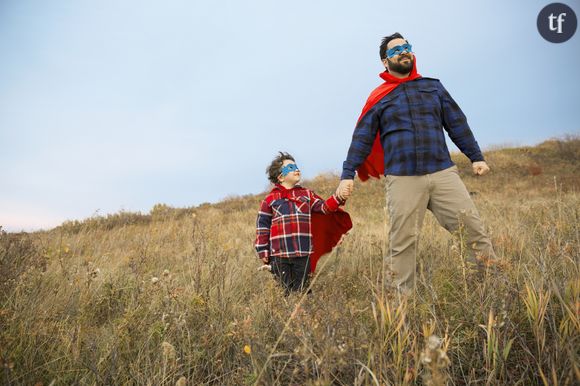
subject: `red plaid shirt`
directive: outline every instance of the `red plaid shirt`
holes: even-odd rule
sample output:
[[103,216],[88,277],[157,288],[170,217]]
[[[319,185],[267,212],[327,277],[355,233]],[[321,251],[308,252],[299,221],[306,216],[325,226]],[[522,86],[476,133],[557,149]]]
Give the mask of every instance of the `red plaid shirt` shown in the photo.
[[311,212],[327,213],[336,211],[342,203],[333,195],[325,201],[320,197],[310,190],[297,185],[291,189],[287,189],[281,185],[277,184],[261,203],[257,219],[255,248],[260,258],[268,258],[272,256],[287,258],[310,255],[313,250],[311,228]]

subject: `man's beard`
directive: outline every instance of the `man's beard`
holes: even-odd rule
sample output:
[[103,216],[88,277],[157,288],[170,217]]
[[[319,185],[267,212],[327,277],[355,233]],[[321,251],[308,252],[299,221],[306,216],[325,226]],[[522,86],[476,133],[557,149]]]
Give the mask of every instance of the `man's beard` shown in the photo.
[[[387,59],[389,66],[390,71],[393,71],[401,74],[405,74],[409,73],[412,69],[414,64],[414,59],[412,55],[408,55],[410,56],[403,56],[394,61],[389,59]],[[403,63],[399,62],[404,58],[409,58],[409,62]]]

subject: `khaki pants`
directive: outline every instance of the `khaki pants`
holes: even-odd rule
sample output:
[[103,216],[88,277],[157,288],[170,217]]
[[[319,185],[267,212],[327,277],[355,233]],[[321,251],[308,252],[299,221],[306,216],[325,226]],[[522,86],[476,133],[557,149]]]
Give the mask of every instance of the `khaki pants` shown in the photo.
[[414,289],[417,248],[419,235],[426,209],[430,210],[442,226],[450,232],[455,232],[462,223],[467,234],[467,244],[470,250],[469,261],[476,263],[474,254],[485,259],[496,259],[491,242],[485,231],[478,212],[465,186],[461,180],[456,165],[442,171],[420,176],[398,176],[386,175],[388,209],[390,218],[389,253],[387,260],[393,279],[393,284],[403,292],[409,292]]

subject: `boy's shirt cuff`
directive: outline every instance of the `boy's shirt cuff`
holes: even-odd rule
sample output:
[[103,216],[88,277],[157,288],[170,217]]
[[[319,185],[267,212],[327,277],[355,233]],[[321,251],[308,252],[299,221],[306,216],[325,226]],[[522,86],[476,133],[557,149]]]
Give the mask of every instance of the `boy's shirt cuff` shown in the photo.
[[339,206],[345,203],[343,202],[341,202],[334,194],[328,198],[325,203],[329,211],[333,212],[338,210]]

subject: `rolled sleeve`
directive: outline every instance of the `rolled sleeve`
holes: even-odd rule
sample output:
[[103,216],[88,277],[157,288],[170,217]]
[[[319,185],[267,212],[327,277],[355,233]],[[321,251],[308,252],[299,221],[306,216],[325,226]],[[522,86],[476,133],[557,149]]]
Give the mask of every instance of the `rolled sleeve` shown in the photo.
[[335,195],[330,196],[325,202],[325,204],[328,210],[328,212],[333,212],[337,211],[341,203],[340,202]]

